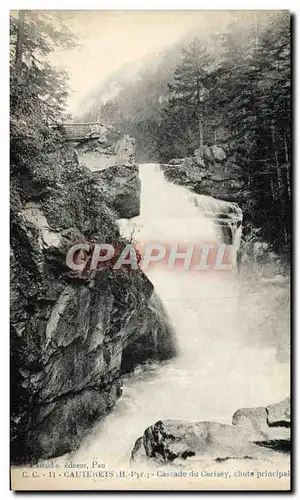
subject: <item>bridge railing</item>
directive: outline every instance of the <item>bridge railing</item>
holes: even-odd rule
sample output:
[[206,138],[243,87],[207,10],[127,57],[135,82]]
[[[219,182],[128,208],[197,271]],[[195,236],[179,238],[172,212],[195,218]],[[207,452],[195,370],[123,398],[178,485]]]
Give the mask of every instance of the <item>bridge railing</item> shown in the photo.
[[98,138],[105,134],[108,130],[115,130],[115,127],[98,122],[62,122],[64,123],[51,124],[50,127],[53,128],[63,128],[67,135],[70,140],[77,140],[89,138]]

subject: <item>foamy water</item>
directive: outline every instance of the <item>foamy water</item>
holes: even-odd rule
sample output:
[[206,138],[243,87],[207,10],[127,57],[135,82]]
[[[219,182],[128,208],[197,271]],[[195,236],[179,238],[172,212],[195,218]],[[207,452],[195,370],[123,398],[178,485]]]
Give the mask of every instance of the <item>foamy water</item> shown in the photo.
[[[161,364],[150,364],[137,368],[134,373],[124,379],[123,394],[110,415],[94,426],[77,451],[63,458],[76,461],[90,460],[105,457],[111,467],[128,461],[135,441],[147,427],[160,419],[169,418],[200,421],[207,420],[230,424],[232,415],[238,408],[265,405],[281,400],[289,394],[289,368],[285,354],[288,342],[288,328],[284,316],[275,333],[272,323],[272,307],[276,308],[279,290],[262,290],[255,294],[248,294],[234,274],[224,276],[217,272],[208,274],[177,271],[167,271],[157,265],[147,272],[166,308],[175,327],[180,352],[177,358]],[[155,239],[170,242],[219,240],[220,235],[212,220],[203,217],[202,206],[194,203],[194,195],[186,189],[167,182],[157,165],[147,164],[140,167],[142,186],[141,215],[130,221],[120,220],[120,226],[124,234],[131,234],[133,230],[136,239],[141,243]],[[217,201],[209,201],[213,206]]]

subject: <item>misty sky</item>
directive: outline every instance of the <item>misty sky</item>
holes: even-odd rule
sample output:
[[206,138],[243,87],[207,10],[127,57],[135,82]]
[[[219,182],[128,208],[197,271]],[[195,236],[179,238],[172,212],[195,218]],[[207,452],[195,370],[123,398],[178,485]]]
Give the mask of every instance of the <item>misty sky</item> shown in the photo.
[[74,91],[69,99],[70,112],[75,112],[79,102],[106,78],[125,64],[134,62],[148,54],[160,52],[164,47],[174,44],[189,32],[203,30],[203,35],[221,31],[232,21],[237,20],[243,25],[253,19],[253,15],[258,15],[258,11],[60,11],[59,14],[78,38],[81,47],[73,51],[61,51],[52,55],[51,62],[59,66],[66,68],[69,74],[71,87]]

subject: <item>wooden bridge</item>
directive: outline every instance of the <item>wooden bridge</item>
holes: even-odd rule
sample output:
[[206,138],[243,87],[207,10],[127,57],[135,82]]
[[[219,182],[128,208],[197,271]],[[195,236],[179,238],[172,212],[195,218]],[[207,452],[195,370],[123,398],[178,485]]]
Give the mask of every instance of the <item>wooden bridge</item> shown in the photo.
[[110,130],[115,130],[114,126],[105,125],[99,122],[83,122],[75,123],[69,122],[65,122],[60,124],[54,124],[50,125],[51,128],[62,129],[66,133],[68,141],[85,141],[85,140],[101,138],[105,141],[107,132]]

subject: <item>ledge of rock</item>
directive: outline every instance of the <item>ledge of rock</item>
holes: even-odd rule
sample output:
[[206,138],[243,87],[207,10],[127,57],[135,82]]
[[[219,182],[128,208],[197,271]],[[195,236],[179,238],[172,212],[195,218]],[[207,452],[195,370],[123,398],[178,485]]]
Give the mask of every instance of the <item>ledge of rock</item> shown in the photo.
[[99,139],[89,138],[91,139],[86,140],[84,144],[79,144],[76,146],[76,150],[81,161],[92,171],[98,171],[109,167],[118,165],[131,166],[135,165],[135,140],[128,135],[121,137],[119,133],[114,132],[110,132],[107,137]]
[[243,179],[243,172],[241,168],[235,164],[222,147],[216,145],[210,146],[205,145],[203,153],[203,158],[200,157],[199,150],[195,150],[194,156],[180,159],[171,159],[168,164],[161,165],[167,179],[178,184],[186,186],[193,190],[198,194],[210,196],[223,201],[241,202],[246,195],[245,187]]
[[[132,459],[136,461],[144,461],[160,465],[172,463],[187,465],[188,461],[208,459],[214,461],[249,459],[277,460],[290,451],[290,437],[288,425],[289,421],[289,397],[281,403],[271,405],[265,408],[257,408],[238,410],[233,417],[233,425],[224,425],[217,422],[193,422],[173,420],[165,420],[159,421],[145,430],[144,434],[136,442],[132,452]],[[269,417],[270,413],[274,418],[270,424]]]
[[[128,269],[77,272],[69,269],[65,263],[67,251],[74,243],[83,242],[111,243],[125,246],[126,242],[120,235],[117,224],[116,197],[108,176],[96,183],[92,172],[79,163],[73,149],[62,148],[46,155],[38,162],[28,167],[26,173],[15,171],[12,178],[11,199],[11,438],[11,458],[13,463],[24,463],[61,455],[77,447],[85,430],[111,410],[121,393],[122,357],[131,348],[139,352],[139,334],[143,336],[142,359],[153,354],[151,349],[146,352],[147,342],[151,347],[155,343],[153,332],[163,330],[167,337],[170,332],[159,314],[152,314],[150,320],[146,312],[153,304],[153,285],[141,271]],[[124,173],[125,183],[136,176],[133,167],[122,166],[118,171],[120,186]],[[135,211],[139,205],[135,197]],[[162,356],[169,356],[163,348]],[[156,355],[161,347],[156,344]],[[135,367],[126,365],[126,371]]]
[[135,140],[127,135],[121,138],[116,137],[112,137],[97,139],[91,139],[83,145],[76,146],[79,160],[91,171],[94,181],[98,184],[99,188],[109,193],[109,207],[116,212],[117,218],[131,218],[139,215],[140,211],[141,182],[139,176],[138,167],[135,162]]
[[97,183],[101,185],[105,184],[110,193],[111,203],[111,208],[116,211],[118,218],[131,218],[139,215],[140,211],[141,182],[139,177],[138,168],[136,165],[132,165],[128,166],[124,165],[116,165],[102,170],[93,172],[93,177]]

